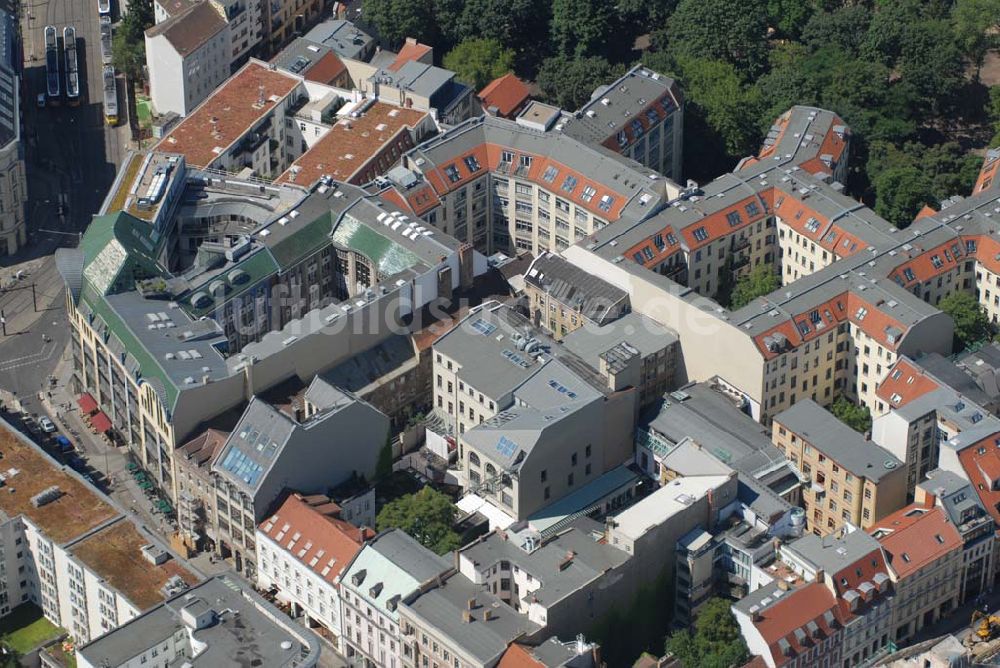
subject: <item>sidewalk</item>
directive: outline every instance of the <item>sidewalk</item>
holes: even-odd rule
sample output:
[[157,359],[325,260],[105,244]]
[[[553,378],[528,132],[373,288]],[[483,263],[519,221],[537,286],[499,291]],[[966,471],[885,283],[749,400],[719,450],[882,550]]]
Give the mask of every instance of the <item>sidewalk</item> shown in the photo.
[[128,451],[126,447],[117,448],[107,443],[102,437],[92,433],[81,415],[69,383],[72,372],[72,364],[64,355],[55,369],[56,385],[49,393],[42,394],[42,404],[61,433],[70,437],[78,453],[86,457],[89,467],[104,476],[94,483],[102,488],[122,506],[140,517],[142,522],[167,542],[175,530],[173,523],[165,519],[162,514],[154,512],[152,503],[138,485],[128,470]]

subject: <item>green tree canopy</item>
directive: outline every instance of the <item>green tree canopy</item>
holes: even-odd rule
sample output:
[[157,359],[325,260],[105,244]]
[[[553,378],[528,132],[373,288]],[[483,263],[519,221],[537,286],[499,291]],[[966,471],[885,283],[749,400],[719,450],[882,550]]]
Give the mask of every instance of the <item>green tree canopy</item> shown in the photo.
[[866,433],[871,427],[871,416],[868,408],[854,403],[842,395],[836,397],[829,410],[836,417],[842,422],[856,431],[860,433]]
[[977,76],[988,50],[995,47],[997,42],[997,31],[1000,27],[1000,0],[957,0],[952,13],[955,35],[962,53],[977,69]]
[[112,58],[114,67],[120,71],[125,73],[129,78],[134,80],[141,79],[144,66],[146,62],[144,41],[131,41],[126,30],[122,30],[113,35],[112,46]]
[[577,59],[560,56],[554,56],[544,61],[539,71],[537,81],[545,100],[566,110],[575,110],[587,101],[598,86],[608,83],[624,73],[624,67],[611,65],[606,59],[596,56]]
[[438,30],[434,0],[363,0],[363,16],[376,27],[381,38],[390,46],[395,47],[403,43],[406,37],[412,37],[426,44],[437,44]]
[[457,44],[470,38],[482,38],[495,40],[505,48],[514,51],[519,71],[534,73],[546,54],[549,44],[549,30],[552,8],[550,3],[531,0],[436,0],[436,17],[441,31],[449,44]]
[[780,278],[769,265],[762,264],[753,268],[750,273],[737,280],[733,288],[730,300],[730,309],[738,309],[751,302],[758,297],[769,294],[780,287]]
[[493,39],[472,38],[461,42],[442,59],[444,67],[455,72],[458,79],[471,85],[477,92],[494,79],[510,71],[514,63],[514,52],[503,48],[499,42]]
[[681,0],[676,10],[667,23],[666,32],[658,31],[653,34],[654,45],[661,50],[666,49],[677,61],[683,58],[707,61],[720,61],[732,65],[739,78],[754,78],[765,70],[768,58],[767,31],[767,8],[765,0],[745,0],[739,3],[728,0]]
[[911,223],[918,212],[926,205],[935,205],[931,192],[931,180],[922,170],[915,166],[894,166],[886,169],[873,177],[873,184],[876,194],[875,211],[898,228],[905,228]]
[[960,351],[975,342],[988,338],[992,333],[992,326],[984,309],[973,295],[967,292],[955,291],[944,297],[938,304],[939,309],[950,316],[954,322],[955,350]]
[[665,647],[666,651],[674,655],[685,668],[727,668],[743,665],[749,657],[749,653],[741,635],[738,625],[730,610],[730,603],[723,598],[712,598],[703,605],[695,620],[693,633],[687,630],[677,631],[667,638]]
[[452,528],[456,512],[455,507],[447,496],[429,487],[425,487],[416,493],[403,496],[385,505],[376,517],[376,527],[380,531],[392,528],[400,528],[426,547],[438,554],[443,554],[460,547],[460,537]]
[[617,18],[613,4],[602,0],[552,0],[551,39],[556,48],[556,53],[567,57],[580,58],[591,56],[607,55],[609,40],[616,35],[615,26]]
[[740,157],[756,152],[760,135],[756,120],[761,102],[760,91],[755,87],[744,87],[734,66],[728,62],[695,58],[683,57],[677,61],[678,73],[689,102],[697,107],[709,126],[721,137],[729,156]]

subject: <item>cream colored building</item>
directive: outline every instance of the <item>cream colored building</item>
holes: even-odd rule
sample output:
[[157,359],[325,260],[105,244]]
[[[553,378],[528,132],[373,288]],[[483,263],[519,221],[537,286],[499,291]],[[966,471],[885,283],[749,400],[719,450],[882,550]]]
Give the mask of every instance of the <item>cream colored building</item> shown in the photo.
[[17,253],[27,243],[27,234],[24,208],[27,197],[24,157],[20,131],[20,101],[21,81],[16,72],[15,54],[10,49],[17,40],[13,33],[16,20],[5,17],[1,28],[6,34],[2,37],[6,50],[0,56],[0,89],[3,93],[0,97],[0,163],[0,257]]
[[826,535],[837,532],[846,524],[867,530],[883,517],[903,507],[907,499],[907,471],[903,463],[889,452],[869,441],[842,423],[829,412],[811,400],[804,400],[775,416],[772,425],[772,442],[811,480],[802,495],[806,514],[807,529],[818,535]]

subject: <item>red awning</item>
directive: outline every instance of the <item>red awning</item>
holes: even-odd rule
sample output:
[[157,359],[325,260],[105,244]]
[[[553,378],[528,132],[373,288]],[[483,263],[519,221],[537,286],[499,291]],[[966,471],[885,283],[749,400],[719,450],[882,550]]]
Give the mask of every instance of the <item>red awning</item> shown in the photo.
[[112,423],[106,414],[102,411],[100,411],[91,418],[91,425],[97,433],[104,433],[111,429]]
[[97,402],[94,399],[89,393],[83,393],[78,397],[77,402],[84,414],[89,415],[98,410]]

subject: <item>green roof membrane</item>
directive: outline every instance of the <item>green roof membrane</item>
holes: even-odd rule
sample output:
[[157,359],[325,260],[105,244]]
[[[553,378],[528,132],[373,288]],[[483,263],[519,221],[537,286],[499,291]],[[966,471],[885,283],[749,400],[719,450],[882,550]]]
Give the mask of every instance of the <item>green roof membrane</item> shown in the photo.
[[333,234],[333,241],[335,245],[355,251],[367,257],[376,267],[380,275],[387,276],[395,275],[420,264],[420,260],[414,253],[362,223],[347,213],[342,219]]
[[[302,226],[270,245],[270,249],[279,267],[283,270],[298,263],[304,258],[316,252],[329,243],[329,237],[332,226],[332,215],[329,211],[304,224],[292,220],[288,225]],[[281,230],[279,226],[272,234],[280,234]]]

